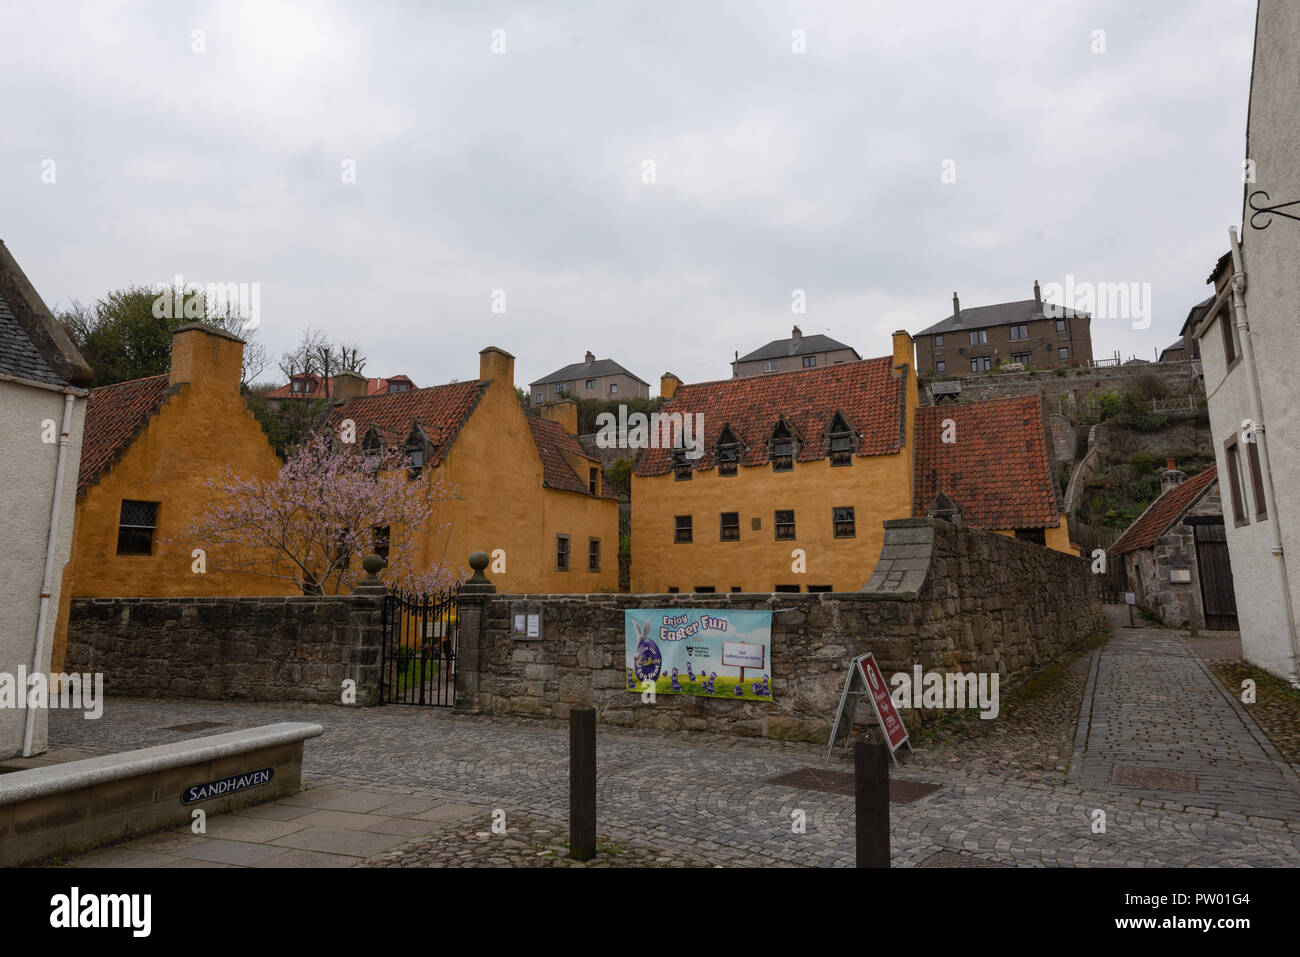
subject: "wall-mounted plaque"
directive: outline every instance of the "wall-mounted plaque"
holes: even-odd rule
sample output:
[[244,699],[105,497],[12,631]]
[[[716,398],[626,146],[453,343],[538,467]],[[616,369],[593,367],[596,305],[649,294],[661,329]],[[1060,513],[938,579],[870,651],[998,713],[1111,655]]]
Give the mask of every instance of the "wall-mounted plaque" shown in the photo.
[[511,637],[515,640],[541,640],[543,636],[543,604],[539,601],[516,601],[511,604]]

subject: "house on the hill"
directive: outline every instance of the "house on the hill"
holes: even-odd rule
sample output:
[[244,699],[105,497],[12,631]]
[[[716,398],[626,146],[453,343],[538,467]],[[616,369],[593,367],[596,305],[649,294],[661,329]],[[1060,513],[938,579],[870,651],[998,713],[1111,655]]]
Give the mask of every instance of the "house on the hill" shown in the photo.
[[[59,326],[5,245],[0,241],[0,442],[0,485],[4,491],[0,508],[4,545],[0,550],[0,579],[5,585],[5,601],[0,604],[0,673],[7,675],[59,672],[50,665],[61,593],[61,578],[73,539],[76,478],[80,460],[87,391],[93,372]],[[38,754],[48,747],[48,709],[0,708],[0,758]]]
[[925,517],[936,497],[944,494],[959,511],[963,525],[989,530],[1071,554],[1078,554],[1069,541],[1068,525],[1054,473],[1050,431],[1039,395],[919,408],[915,428],[915,474],[912,517]]
[[685,385],[665,375],[666,416],[688,416],[702,424],[701,456],[686,448],[650,447],[642,451],[632,478],[631,589],[637,592],[803,592],[858,590],[866,583],[882,549],[884,520],[909,516],[912,498],[912,428],[918,403],[910,334],[898,332],[893,335],[894,355],[788,372]]
[[366,378],[358,373],[342,372],[328,378],[310,373],[302,373],[292,376],[288,383],[266,393],[263,399],[277,406],[285,402],[308,400],[337,400],[342,401],[362,395],[386,394],[409,391],[417,387],[409,377],[401,374],[385,378],[381,377]]
[[61,669],[66,649],[69,605],[72,598],[271,595],[294,594],[292,585],[263,576],[209,569],[206,555],[201,573],[190,550],[162,544],[179,537],[187,525],[221,495],[205,483],[224,480],[227,475],[273,480],[282,464],[241,393],[242,340],[213,326],[194,322],[175,330],[169,373],[94,389],[87,405],[84,442],[76,484],[76,529],[71,559],[66,567],[53,662]]
[[1154,613],[1165,625],[1234,630],[1238,627],[1235,596],[1216,467],[1212,466],[1189,479],[1170,458],[1161,479],[1161,494],[1108,549],[1109,560],[1121,562],[1122,587],[1134,593],[1137,605]]
[[631,398],[649,399],[649,384],[612,359],[597,359],[592,352],[587,351],[583,362],[568,365],[530,384],[530,407],[567,398],[610,401]]
[[1035,280],[1033,299],[962,309],[957,293],[953,293],[953,311],[950,316],[921,331],[915,336],[917,365],[922,375],[964,375],[994,371],[1007,362],[1043,369],[1087,365],[1092,361],[1089,314],[1050,303],[1044,304],[1039,285]]
[[800,371],[861,360],[861,356],[851,347],[822,334],[804,336],[797,325],[792,328],[791,337],[772,341],[744,356],[737,355],[733,362],[733,379],[758,375],[782,372]]
[[[511,592],[581,593],[618,590],[618,501],[613,487],[606,485],[599,462],[586,455],[576,438],[577,416],[573,402],[544,405],[541,417],[525,414],[514,387],[514,357],[495,346],[481,350],[479,379],[395,393],[355,397],[333,411],[333,426],[351,419],[357,443],[401,450],[414,480],[435,475],[457,488],[458,500],[441,505],[435,519],[449,528],[422,541],[421,562],[443,561],[467,571],[467,556],[479,549],[493,555],[490,577],[499,590]],[[384,540],[379,531],[375,544],[382,555]]]

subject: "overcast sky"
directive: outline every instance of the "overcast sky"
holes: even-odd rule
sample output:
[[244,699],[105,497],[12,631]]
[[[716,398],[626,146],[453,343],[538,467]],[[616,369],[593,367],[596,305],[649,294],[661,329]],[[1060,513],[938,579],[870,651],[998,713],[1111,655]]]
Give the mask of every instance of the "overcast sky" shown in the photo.
[[[1138,2],[720,2],[232,3],[7,2],[0,9],[0,83],[7,109],[0,125],[0,234],[52,309],[127,285],[171,280],[260,283],[261,339],[277,356],[310,325],[365,349],[368,375],[408,374],[421,386],[477,377],[479,349],[496,344],[514,354],[520,386],[593,353],[615,359],[656,387],[665,369],[691,381],[729,377],[731,357],[790,334],[791,324],[847,342],[865,357],[888,354],[891,330],[917,332],[950,314],[954,289],[965,307],[1032,297],[1032,281],[1151,283],[1152,326],[1136,331],[1128,318],[1093,321],[1093,353],[1147,357],[1172,342],[1239,216],[1255,7],[1253,0]],[[807,314],[792,314],[793,290],[805,290]],[[493,290],[505,290],[505,315],[492,312]],[[346,160],[355,162],[355,183],[343,182]]]

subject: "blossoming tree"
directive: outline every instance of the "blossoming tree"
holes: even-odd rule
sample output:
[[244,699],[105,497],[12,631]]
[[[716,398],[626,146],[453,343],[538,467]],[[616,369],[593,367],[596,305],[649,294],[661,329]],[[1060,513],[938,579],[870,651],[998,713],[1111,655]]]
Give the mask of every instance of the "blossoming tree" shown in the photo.
[[306,594],[336,593],[353,587],[363,574],[360,558],[374,551],[377,541],[387,540],[389,566],[384,579],[408,594],[438,594],[458,583],[462,573],[442,560],[420,561],[422,541],[436,540],[450,525],[437,520],[438,505],[457,499],[457,491],[430,469],[411,479],[401,455],[391,450],[365,450],[333,442],[329,434],[320,434],[299,447],[274,480],[244,479],[228,473],[223,481],[207,480],[219,495],[171,544],[188,549],[203,548],[209,569],[236,572],[292,582]]

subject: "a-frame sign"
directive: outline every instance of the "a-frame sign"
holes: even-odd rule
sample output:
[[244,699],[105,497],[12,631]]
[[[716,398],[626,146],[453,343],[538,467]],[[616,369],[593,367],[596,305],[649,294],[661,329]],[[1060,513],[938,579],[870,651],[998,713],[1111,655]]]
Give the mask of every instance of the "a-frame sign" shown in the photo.
[[850,738],[858,700],[864,696],[870,699],[876,719],[884,734],[892,759],[897,767],[897,760],[893,753],[904,743],[912,750],[908,734],[890,694],[886,681],[872,653],[869,652],[854,659],[848,673],[829,743],[827,758],[829,761],[843,727],[846,741]]

